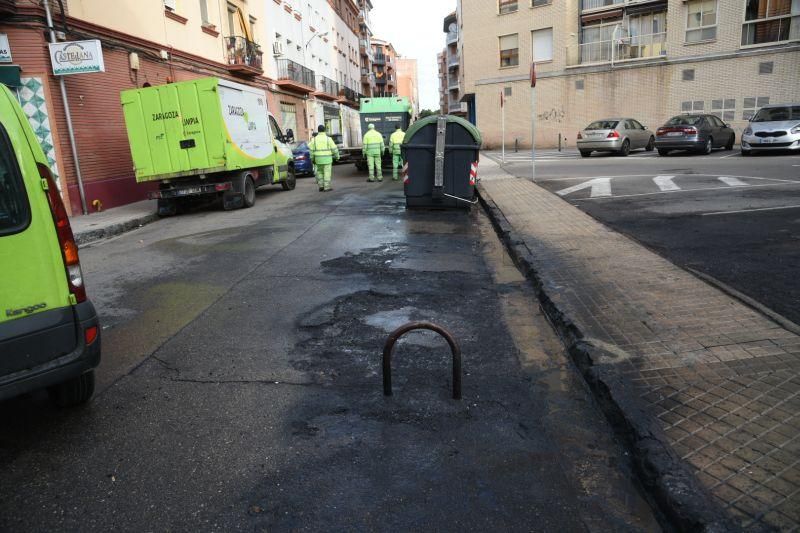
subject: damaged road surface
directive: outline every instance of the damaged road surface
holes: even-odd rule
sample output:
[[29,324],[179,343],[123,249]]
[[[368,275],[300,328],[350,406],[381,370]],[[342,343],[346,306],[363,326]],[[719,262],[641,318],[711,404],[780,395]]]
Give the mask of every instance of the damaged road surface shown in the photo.
[[[206,210],[167,220],[83,250],[89,288],[103,318],[104,360],[98,377],[99,391],[87,408],[63,412],[51,407],[42,393],[0,403],[0,531],[66,530],[197,530],[208,531],[367,530],[654,531],[661,527],[633,481],[626,456],[538,309],[533,293],[511,263],[482,212],[405,211],[401,184],[368,185],[351,173],[336,179],[334,193],[318,194],[311,180],[302,180],[293,194],[260,193],[255,208],[230,213]],[[450,330],[463,351],[463,400],[452,400],[451,353],[444,340],[432,332],[410,332],[397,344],[392,363],[394,396],[383,397],[380,354],[389,331],[416,319],[433,322]]]

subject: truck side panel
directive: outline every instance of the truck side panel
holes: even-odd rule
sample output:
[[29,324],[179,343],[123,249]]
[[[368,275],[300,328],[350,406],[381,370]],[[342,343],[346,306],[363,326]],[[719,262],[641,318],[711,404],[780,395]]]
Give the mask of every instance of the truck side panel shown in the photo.
[[235,162],[240,169],[252,165],[251,160],[263,160],[273,155],[274,150],[267,112],[266,95],[264,91],[226,81],[220,81],[219,92],[221,111],[230,141],[229,160]]

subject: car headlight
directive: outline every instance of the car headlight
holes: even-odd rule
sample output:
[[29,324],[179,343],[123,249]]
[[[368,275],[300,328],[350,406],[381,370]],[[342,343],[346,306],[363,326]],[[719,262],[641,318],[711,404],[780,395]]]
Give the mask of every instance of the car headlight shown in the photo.
[[747,126],[743,132],[743,135],[752,135],[753,132],[752,127],[748,126],[748,128]]
[[791,133],[794,134],[800,134],[800,124],[798,124],[798,125],[791,129]]

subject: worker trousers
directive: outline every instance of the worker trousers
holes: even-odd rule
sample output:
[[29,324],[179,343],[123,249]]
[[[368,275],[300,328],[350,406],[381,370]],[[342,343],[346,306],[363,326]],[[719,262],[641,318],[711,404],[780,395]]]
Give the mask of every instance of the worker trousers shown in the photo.
[[319,188],[326,190],[331,190],[332,170],[333,164],[316,164],[316,180]]
[[382,181],[382,164],[380,155],[366,155],[367,159],[369,176],[369,181]]

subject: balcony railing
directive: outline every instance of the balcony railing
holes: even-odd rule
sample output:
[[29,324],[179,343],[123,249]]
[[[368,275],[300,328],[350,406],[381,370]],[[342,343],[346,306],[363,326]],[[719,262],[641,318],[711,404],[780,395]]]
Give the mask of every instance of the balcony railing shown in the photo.
[[625,0],[581,0],[581,7],[582,11],[584,11],[617,5],[623,5],[625,2]]
[[327,77],[318,74],[317,79],[317,91],[323,93],[332,97],[339,97],[339,84],[335,81]]
[[572,45],[567,48],[567,65],[570,66],[642,59],[665,57],[667,53],[666,42],[666,32],[654,34],[630,36],[613,40],[599,41]]
[[356,91],[347,87],[341,87],[340,92],[340,96],[345,99],[354,102],[359,102],[359,93]]
[[456,53],[454,54],[449,55],[447,61],[448,67],[458,66],[460,63],[460,59],[459,54]]
[[386,76],[382,76],[384,77],[376,77],[375,82],[378,85],[386,85],[387,81]]
[[450,76],[447,81],[448,81],[448,89],[451,90],[455,90],[459,89],[459,79],[458,77]]
[[450,31],[452,32],[448,32],[446,38],[446,42],[448,45],[452,44],[457,43],[458,39],[458,34],[457,30],[456,32]]
[[312,90],[316,87],[314,71],[291,60],[287,59],[277,59],[278,75],[278,80],[292,82],[293,85],[301,85]]
[[259,45],[240,36],[225,37],[228,66],[229,70],[253,74],[260,74],[263,72],[262,63],[262,58],[263,54]]
[[467,111],[465,103],[459,102],[454,102],[450,101],[448,107],[448,113],[466,113]]

